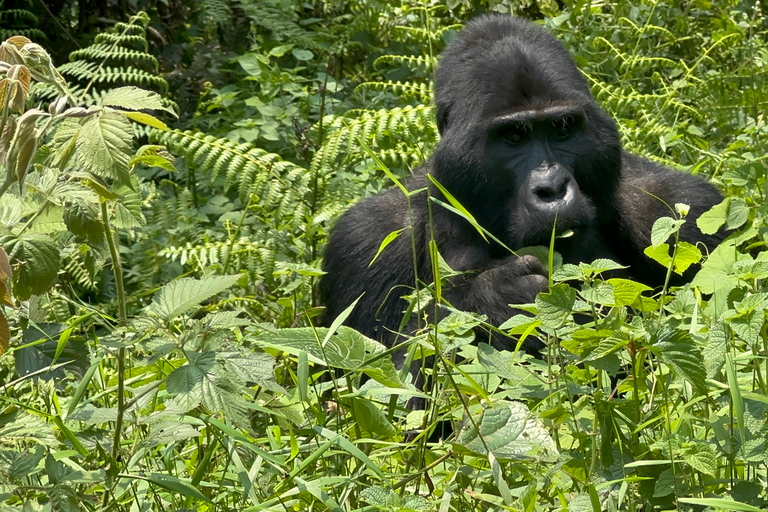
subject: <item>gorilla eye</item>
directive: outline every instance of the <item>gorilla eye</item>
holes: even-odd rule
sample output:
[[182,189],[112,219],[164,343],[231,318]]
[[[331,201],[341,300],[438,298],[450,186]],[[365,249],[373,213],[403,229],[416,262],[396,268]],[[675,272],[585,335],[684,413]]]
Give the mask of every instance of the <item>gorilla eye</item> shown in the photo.
[[531,123],[519,122],[514,122],[502,127],[499,134],[500,138],[509,143],[516,144],[522,142],[528,138],[532,129]]
[[564,139],[569,137],[573,134],[577,127],[577,119],[571,115],[567,115],[553,121],[554,131],[556,136],[561,139]]

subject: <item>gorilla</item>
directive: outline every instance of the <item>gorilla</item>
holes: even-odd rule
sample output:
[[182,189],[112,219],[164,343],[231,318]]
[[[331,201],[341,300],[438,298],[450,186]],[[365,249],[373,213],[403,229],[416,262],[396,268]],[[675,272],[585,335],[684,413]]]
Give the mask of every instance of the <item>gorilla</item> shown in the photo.
[[[573,236],[556,240],[555,248],[567,263],[589,262],[604,256],[629,267],[629,277],[654,287],[663,285],[666,269],[644,255],[655,219],[670,215],[670,205],[683,202],[691,208],[680,234],[681,240],[714,248],[723,236],[701,234],[694,219],[723,199],[716,189],[701,178],[668,169],[622,150],[615,122],[594,102],[586,81],[564,47],[550,33],[527,21],[503,15],[487,15],[471,20],[443,53],[436,74],[436,117],[441,139],[431,159],[408,178],[404,186],[415,192],[409,199],[396,187],[362,201],[343,214],[332,231],[325,254],[320,293],[329,322],[361,297],[344,323],[390,347],[394,345],[408,302],[402,297],[413,292],[416,281],[433,281],[429,242],[433,240],[446,263],[461,274],[451,279],[442,296],[457,309],[486,315],[489,324],[499,326],[515,313],[510,304],[530,303],[548,287],[547,269],[535,256],[518,256],[508,250],[550,243],[551,232],[573,231]],[[492,237],[485,238],[465,217],[428,199],[448,201],[427,175],[443,186]],[[501,349],[514,347],[514,341],[496,334],[492,344]],[[384,239],[394,231],[401,234],[373,260]],[[522,347],[530,352],[541,345],[537,339]],[[417,327],[412,320],[404,329],[410,333]]]

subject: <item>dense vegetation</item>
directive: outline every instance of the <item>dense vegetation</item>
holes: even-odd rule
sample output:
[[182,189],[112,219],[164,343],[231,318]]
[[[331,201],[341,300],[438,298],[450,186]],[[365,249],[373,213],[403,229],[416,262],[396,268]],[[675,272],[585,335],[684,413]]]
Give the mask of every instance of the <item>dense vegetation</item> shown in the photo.
[[[647,0],[604,2],[535,0],[306,2],[279,0],[145,2],[73,0],[53,3],[0,3],[0,285],[0,510],[632,510],[765,510],[768,506],[768,214],[766,180],[768,77],[768,6],[756,0]],[[427,158],[438,139],[431,98],[436,56],[467,18],[489,10],[518,13],[539,20],[569,47],[602,106],[617,119],[626,148],[682,170],[709,176],[728,198],[697,221],[686,219],[686,205],[675,205],[654,227],[654,244],[645,251],[673,274],[700,264],[692,283],[654,290],[633,281],[601,277],[617,264],[607,260],[562,266],[548,248],[531,249],[552,267],[553,285],[526,308],[533,316],[513,315],[503,327],[521,340],[536,334],[549,345],[543,359],[473,343],[477,316],[455,312],[409,339],[409,357],[434,359],[432,388],[421,394],[383,346],[345,327],[319,328],[316,283],[328,230],[350,203],[392,185]],[[727,240],[709,255],[688,244],[662,244],[685,222],[697,222],[702,231],[733,230]],[[420,283],[421,299],[439,297],[439,283]],[[404,401],[416,395],[426,398],[427,410],[408,410]],[[446,438],[434,434],[446,420],[454,425]]]

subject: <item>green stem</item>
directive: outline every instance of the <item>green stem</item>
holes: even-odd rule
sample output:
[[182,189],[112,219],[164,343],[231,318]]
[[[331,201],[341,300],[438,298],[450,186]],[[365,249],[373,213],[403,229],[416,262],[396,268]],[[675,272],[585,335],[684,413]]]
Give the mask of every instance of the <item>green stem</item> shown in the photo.
[[[102,201],[101,206],[102,221],[113,264],[113,271],[117,289],[118,311],[118,322],[121,327],[126,326],[127,318],[126,300],[123,280],[121,262],[117,248],[116,235],[112,230],[109,223],[109,216],[106,201]],[[120,449],[121,435],[124,419],[125,405],[125,347],[119,347],[117,357],[117,414],[112,451],[113,474],[117,474],[118,470],[117,466]],[[107,502],[110,492],[105,492],[104,499],[104,506]]]
[[224,265],[223,264],[222,274],[226,275],[230,263],[234,245],[239,237],[243,224],[254,198],[254,194],[250,194],[248,202],[245,207],[239,220],[238,225],[230,240],[229,246],[226,257]]
[[113,264],[113,271],[115,279],[117,291],[118,309],[118,321],[120,326],[125,326],[127,322],[127,313],[126,300],[122,272],[122,267],[117,246],[116,235],[112,230],[110,226],[106,201],[102,201],[101,206],[102,220],[109,249]]

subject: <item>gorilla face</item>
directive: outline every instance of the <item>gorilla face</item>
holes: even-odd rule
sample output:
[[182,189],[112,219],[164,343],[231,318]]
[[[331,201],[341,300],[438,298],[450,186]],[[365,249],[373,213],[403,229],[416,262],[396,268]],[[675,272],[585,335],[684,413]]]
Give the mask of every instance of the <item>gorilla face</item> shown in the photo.
[[557,231],[586,229],[595,219],[596,210],[592,202],[581,190],[576,171],[580,149],[592,141],[585,129],[585,116],[583,110],[558,106],[516,112],[500,116],[493,120],[488,131],[485,152],[489,155],[487,172],[493,175],[491,179],[505,189],[509,199],[506,212],[505,229],[499,234],[508,246],[518,248],[524,245],[547,245],[553,228]]
[[437,117],[442,139],[434,156],[432,173],[462,204],[479,217],[478,221],[512,249],[533,245],[548,245],[553,227],[557,233],[572,229],[582,235],[599,230],[601,222],[616,218],[612,201],[621,165],[621,151],[616,125],[593,101],[585,81],[565,49],[549,35],[529,23],[511,18],[485,17],[481,23],[469,23],[457,40],[444,52],[436,78]]

